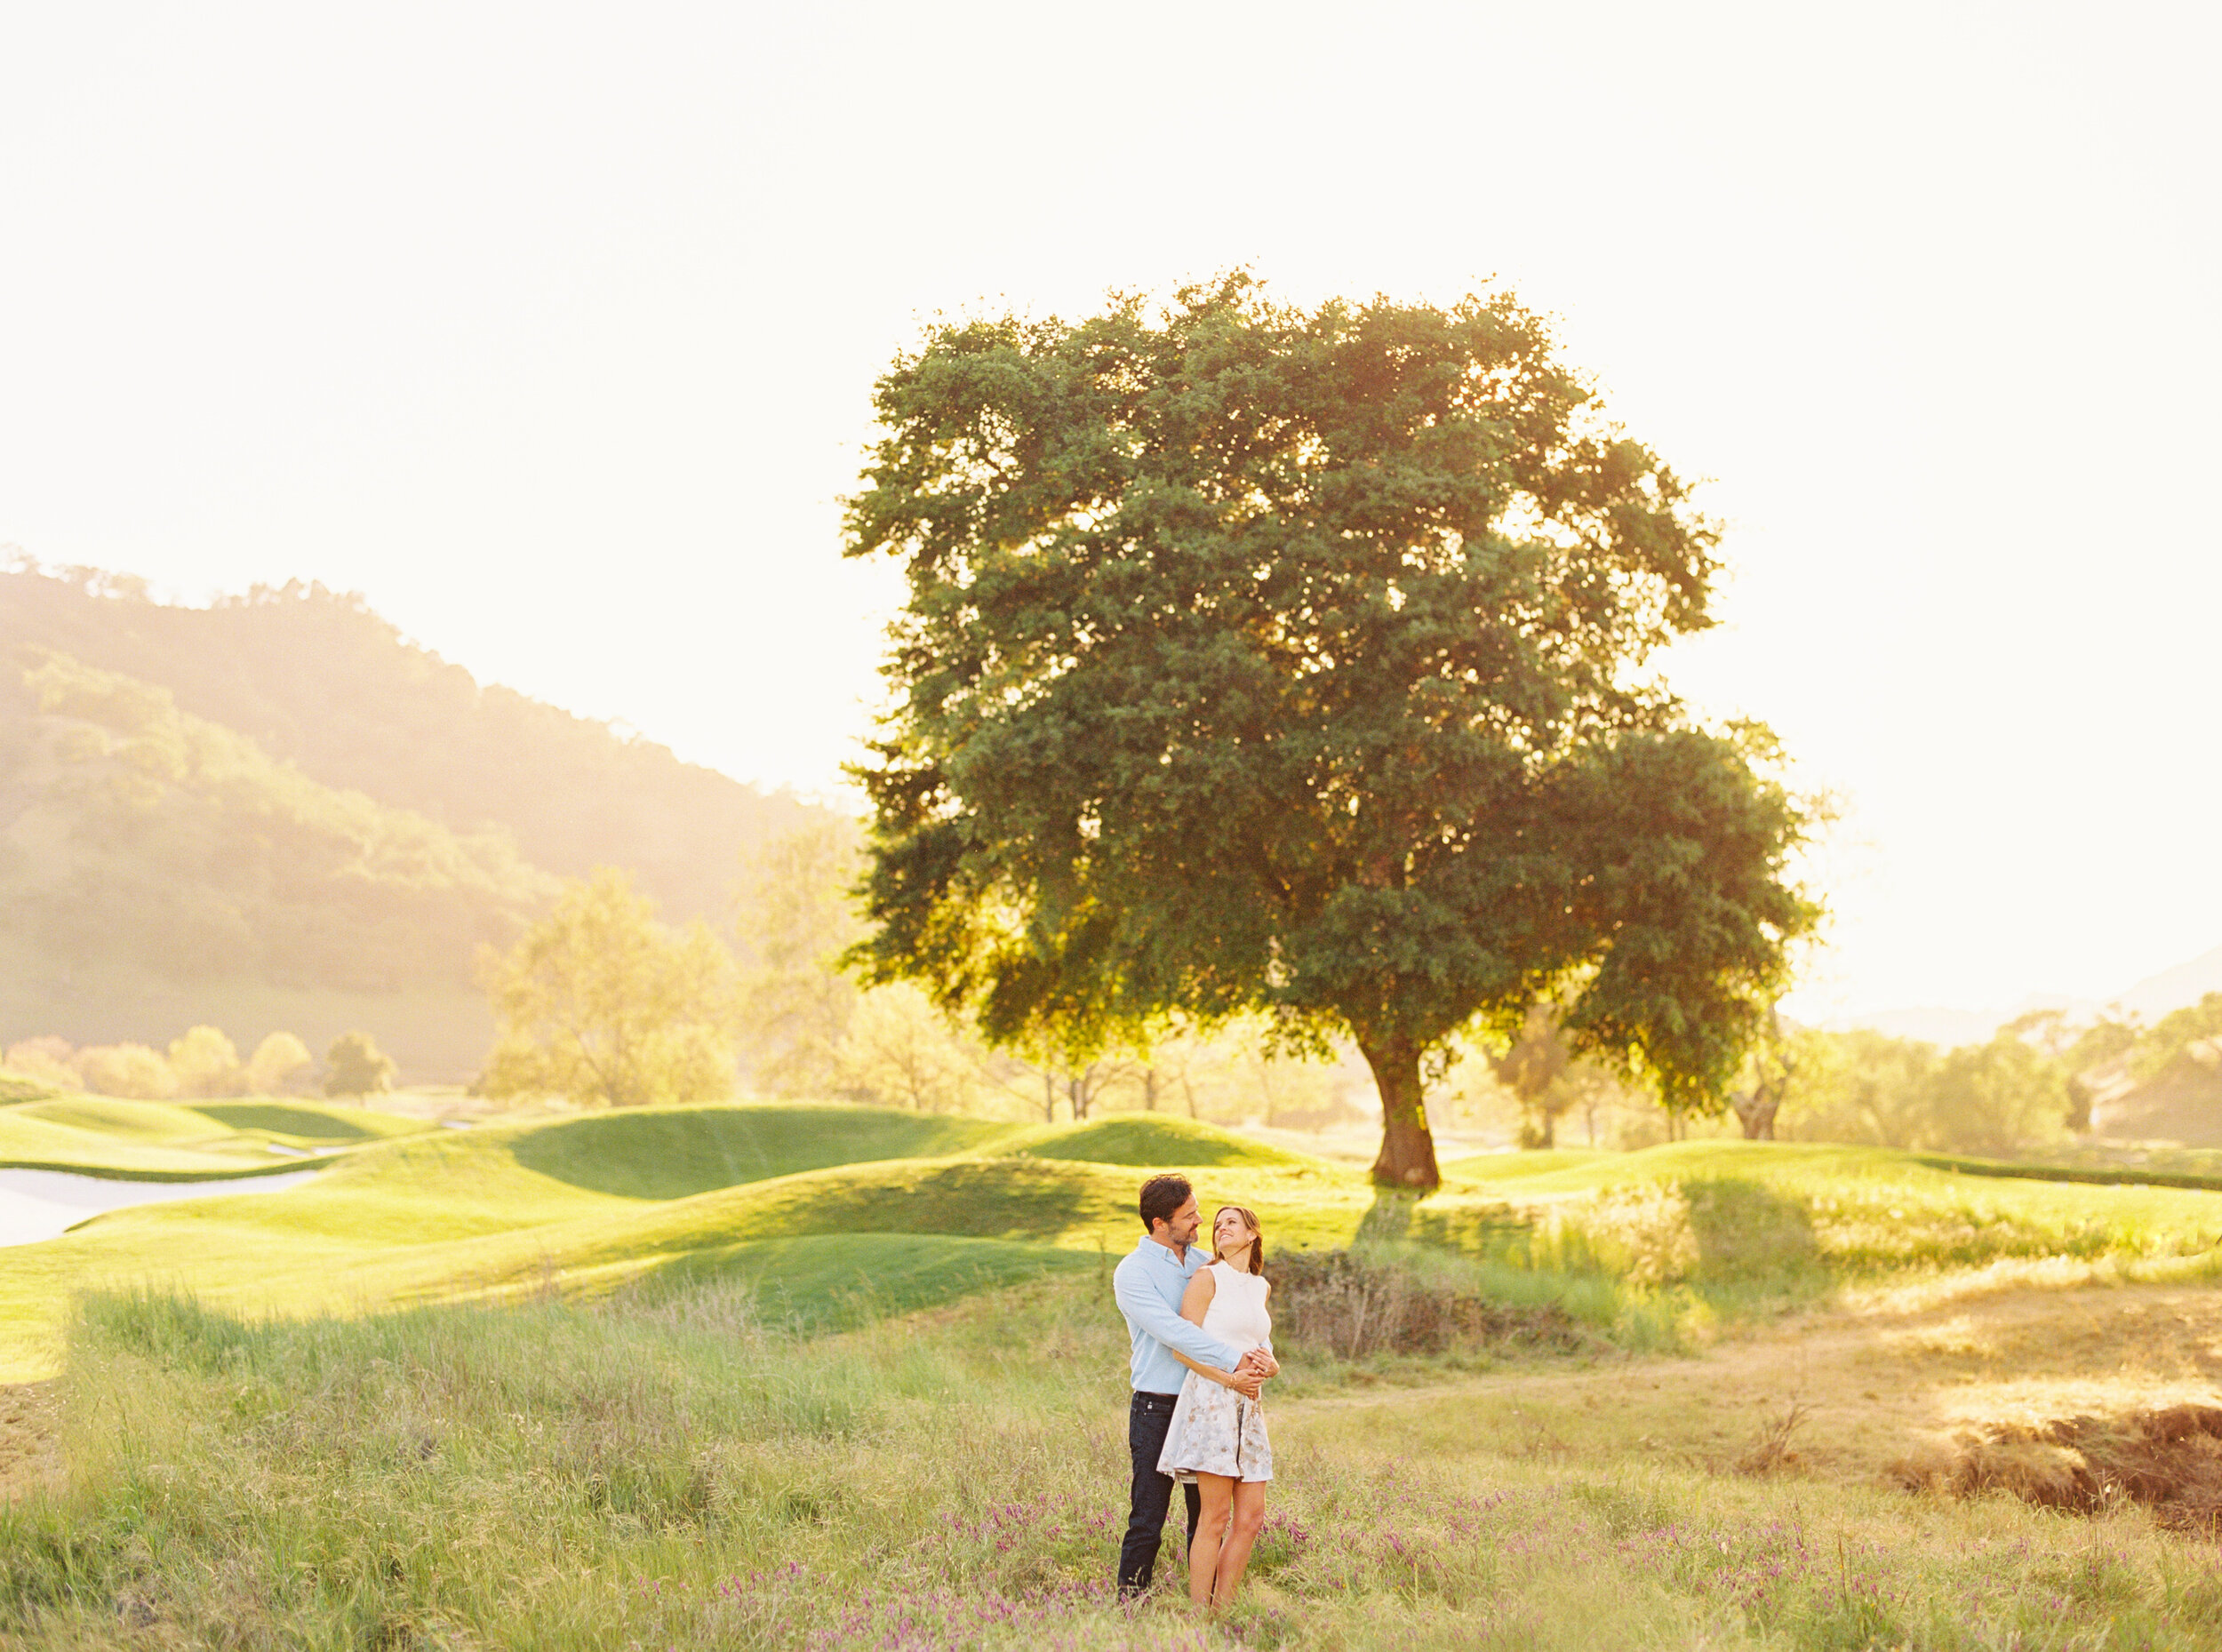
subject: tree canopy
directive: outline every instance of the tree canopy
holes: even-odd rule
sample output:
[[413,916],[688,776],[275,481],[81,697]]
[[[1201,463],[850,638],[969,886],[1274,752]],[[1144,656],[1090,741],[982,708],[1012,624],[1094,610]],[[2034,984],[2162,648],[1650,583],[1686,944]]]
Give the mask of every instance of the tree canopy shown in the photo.
[[1153,305],[1125,296],[1083,322],[989,316],[937,324],[875,387],[883,434],[847,510],[848,553],[899,557],[908,583],[884,669],[894,704],[859,775],[875,809],[867,907],[875,927],[855,954],[874,979],[915,978],[1000,1042],[1091,1053],[1178,1010],[1203,1020],[1265,1009],[1293,1039],[1347,1033],[1374,1071],[1386,1117],[1379,1178],[1424,1187],[1438,1179],[1422,1101],[1422,1066],[1462,1027],[1515,1036],[1534,1002],[1557,1002],[1568,1047],[1650,1077],[1671,1108],[1715,1108],[1817,909],[1784,874],[1805,815],[1770,770],[1763,729],[1704,730],[1639,668],[1660,645],[1706,625],[1716,537],[1671,468],[1606,423],[1538,319],[1501,293],[1442,309],[1387,301],[1286,307],[1240,273]]

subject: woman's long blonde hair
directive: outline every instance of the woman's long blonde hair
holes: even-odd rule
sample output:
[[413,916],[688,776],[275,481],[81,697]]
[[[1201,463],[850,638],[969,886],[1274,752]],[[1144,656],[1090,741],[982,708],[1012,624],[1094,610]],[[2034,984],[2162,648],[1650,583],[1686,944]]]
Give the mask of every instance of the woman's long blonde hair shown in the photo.
[[1264,1247],[1262,1227],[1253,1211],[1244,1207],[1231,1204],[1219,1207],[1213,1217],[1214,1241],[1213,1260],[1220,1260],[1216,1233],[1218,1219],[1230,1209],[1240,1216],[1255,1236],[1251,1244],[1248,1271],[1252,1275],[1261,1274]]

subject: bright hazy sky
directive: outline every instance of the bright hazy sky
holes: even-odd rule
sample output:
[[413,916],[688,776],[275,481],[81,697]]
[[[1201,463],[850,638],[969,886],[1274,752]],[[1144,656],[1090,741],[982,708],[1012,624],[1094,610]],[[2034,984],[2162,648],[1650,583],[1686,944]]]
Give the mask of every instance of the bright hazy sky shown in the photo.
[[1493,275],[1546,312],[1631,431],[1711,486],[1734,570],[1720,630],[1682,651],[1674,679],[1705,708],[1764,717],[1850,810],[1821,868],[1839,915],[1801,1008],[2006,1004],[2034,990],[2099,997],[2222,942],[2217,723],[2222,536],[2212,507],[2222,355],[2216,8],[2210,5],[1301,4],[947,5],[11,5],[0,13],[0,538],[42,559],[138,571],[184,600],[297,576],[364,593],[411,635],[488,679],[633,727],[738,777],[826,788],[866,722],[890,573],[837,560],[835,499],[855,478],[872,378],[928,314],[984,298],[1074,315],[1114,285],[1159,287],[1244,261],[1297,299],[1342,292],[1448,300]]

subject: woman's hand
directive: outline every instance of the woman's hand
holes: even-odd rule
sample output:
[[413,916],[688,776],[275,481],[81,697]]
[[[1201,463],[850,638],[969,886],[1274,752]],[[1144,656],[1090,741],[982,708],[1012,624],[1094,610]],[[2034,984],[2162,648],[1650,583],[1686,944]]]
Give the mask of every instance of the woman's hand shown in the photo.
[[1244,1361],[1232,1373],[1213,1373],[1223,1384],[1255,1401],[1260,1400],[1264,1374],[1251,1364],[1246,1355]]

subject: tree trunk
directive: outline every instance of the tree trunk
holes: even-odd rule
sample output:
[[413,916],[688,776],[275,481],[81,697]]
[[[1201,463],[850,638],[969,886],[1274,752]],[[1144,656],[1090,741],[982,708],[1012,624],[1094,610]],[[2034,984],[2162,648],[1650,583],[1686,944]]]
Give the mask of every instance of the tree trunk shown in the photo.
[[1360,1049],[1373,1073],[1383,1108],[1384,1141],[1371,1174],[1378,1185],[1430,1191],[1440,1185],[1440,1174],[1423,1105],[1419,1048],[1405,1038],[1394,1037],[1360,1041]]
[[1145,1066],[1143,1076],[1145,1111],[1154,1113],[1157,1109],[1159,1092],[1159,1075],[1154,1065]]
[[1730,1104],[1738,1117],[1746,1140],[1775,1140],[1775,1121],[1780,1104],[1780,1097],[1765,1086],[1746,1096],[1731,1094]]

